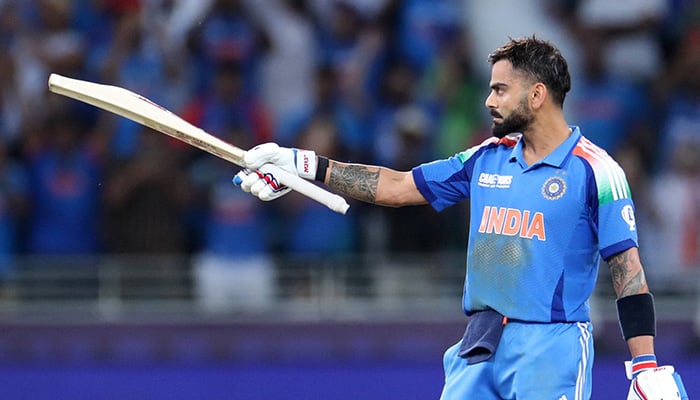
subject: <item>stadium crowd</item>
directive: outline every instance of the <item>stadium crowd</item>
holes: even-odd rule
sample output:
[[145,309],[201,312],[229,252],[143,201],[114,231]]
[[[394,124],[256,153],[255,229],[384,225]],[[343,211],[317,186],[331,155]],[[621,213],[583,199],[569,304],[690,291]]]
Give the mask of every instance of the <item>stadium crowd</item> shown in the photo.
[[582,126],[582,133],[614,155],[626,171],[636,203],[642,255],[652,278],[687,286],[700,265],[700,6],[692,0],[625,1],[583,0],[467,1],[453,0],[0,0],[0,270],[12,273],[17,256],[76,256],[114,254],[183,254],[215,284],[233,267],[240,278],[242,269],[274,268],[275,258],[375,252],[428,253],[465,248],[467,207],[454,207],[439,215],[428,207],[392,210],[352,202],[350,212],[342,217],[298,195],[267,205],[235,188],[230,181],[239,168],[127,120],[46,91],[50,72],[129,88],[166,107],[210,133],[244,148],[267,141],[314,150],[336,159],[381,164],[403,170],[432,159],[446,157],[484,140],[490,133],[490,119],[483,104],[488,91],[488,52],[510,36],[537,34],[558,44],[572,64],[573,88],[564,105],[570,123]]

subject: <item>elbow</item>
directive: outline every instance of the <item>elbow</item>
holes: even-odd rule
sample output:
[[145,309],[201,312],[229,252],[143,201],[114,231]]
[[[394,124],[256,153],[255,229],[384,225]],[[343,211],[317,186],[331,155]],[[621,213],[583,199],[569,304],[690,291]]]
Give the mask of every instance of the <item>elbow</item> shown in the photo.
[[403,205],[397,195],[392,193],[381,192],[376,195],[374,200],[374,204],[386,207],[397,208]]
[[418,189],[415,183],[411,172],[397,172],[393,171],[389,172],[385,171],[382,177],[375,193],[374,203],[383,206],[395,208],[411,205],[416,205],[427,204],[426,200]]
[[407,205],[407,204],[401,202],[394,199],[390,199],[380,200],[378,199],[376,203],[377,204],[385,207],[394,208],[398,208]]
[[383,192],[377,193],[375,204],[387,207],[396,208],[407,206],[428,204],[427,202],[418,190],[408,190],[410,191],[405,191]]

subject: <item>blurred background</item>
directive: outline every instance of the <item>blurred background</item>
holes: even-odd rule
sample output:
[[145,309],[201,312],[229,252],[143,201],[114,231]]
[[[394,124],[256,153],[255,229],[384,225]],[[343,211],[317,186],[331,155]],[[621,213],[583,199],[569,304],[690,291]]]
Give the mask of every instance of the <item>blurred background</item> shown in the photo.
[[[564,106],[568,121],[614,156],[625,169],[635,200],[642,258],[657,303],[659,363],[677,365],[691,394],[700,392],[700,80],[700,4],[694,0],[473,0],[0,0],[0,381],[5,399],[318,399],[437,399],[442,386],[442,352],[461,337],[466,320],[460,309],[468,212],[466,202],[438,214],[428,207],[386,209],[355,202],[344,217],[294,193],[279,202],[263,203],[230,184],[239,168],[124,119],[46,91],[49,73],[123,86],[148,97],[218,137],[245,148],[267,141],[311,149],[339,160],[379,164],[401,169],[454,154],[489,137],[490,119],[484,107],[490,70],[486,55],[510,38],[536,34],[555,43],[569,61],[574,84]],[[592,303],[596,338],[593,399],[622,399],[628,388],[622,362],[629,356],[617,324],[613,289],[604,264]]]

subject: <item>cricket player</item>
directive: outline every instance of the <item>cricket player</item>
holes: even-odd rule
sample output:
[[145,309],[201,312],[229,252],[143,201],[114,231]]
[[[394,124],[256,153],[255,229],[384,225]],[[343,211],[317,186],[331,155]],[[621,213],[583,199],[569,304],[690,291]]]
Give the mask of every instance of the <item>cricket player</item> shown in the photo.
[[384,167],[338,162],[305,150],[284,148],[269,142],[250,150],[244,159],[248,168],[234,176],[234,183],[263,200],[272,200],[288,192],[273,176],[250,172],[269,162],[304,178],[321,181],[336,191],[359,200],[390,207],[429,204],[438,211],[469,198],[471,213],[463,307],[470,320],[462,339],[444,354],[445,382],[441,399],[476,399],[579,400],[592,398],[593,335],[588,306],[602,257],[611,269],[621,330],[632,357],[625,365],[631,384],[627,399],[687,399],[681,380],[672,366],[658,367],[654,350],[655,320],[654,299],[648,288],[639,254],[633,201],[624,172],[611,156],[586,138],[577,126],[567,124],[562,108],[571,83],[566,60],[550,42],[533,37],[510,40],[490,55],[491,72],[490,91],[485,103],[493,118],[493,137],[449,158],[420,165],[405,173]]

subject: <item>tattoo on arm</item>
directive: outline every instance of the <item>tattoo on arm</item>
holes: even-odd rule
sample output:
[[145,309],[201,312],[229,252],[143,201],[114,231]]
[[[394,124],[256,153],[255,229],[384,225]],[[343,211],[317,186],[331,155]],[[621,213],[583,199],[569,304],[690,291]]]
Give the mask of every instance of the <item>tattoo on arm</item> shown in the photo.
[[647,283],[642,269],[639,260],[634,256],[625,251],[610,258],[608,262],[611,272],[614,289],[618,297],[622,297],[635,294],[644,293],[648,291]]
[[344,165],[334,164],[330,169],[329,186],[358,200],[374,203],[376,199],[376,192],[380,174],[379,170],[371,170],[365,166],[356,164]]

